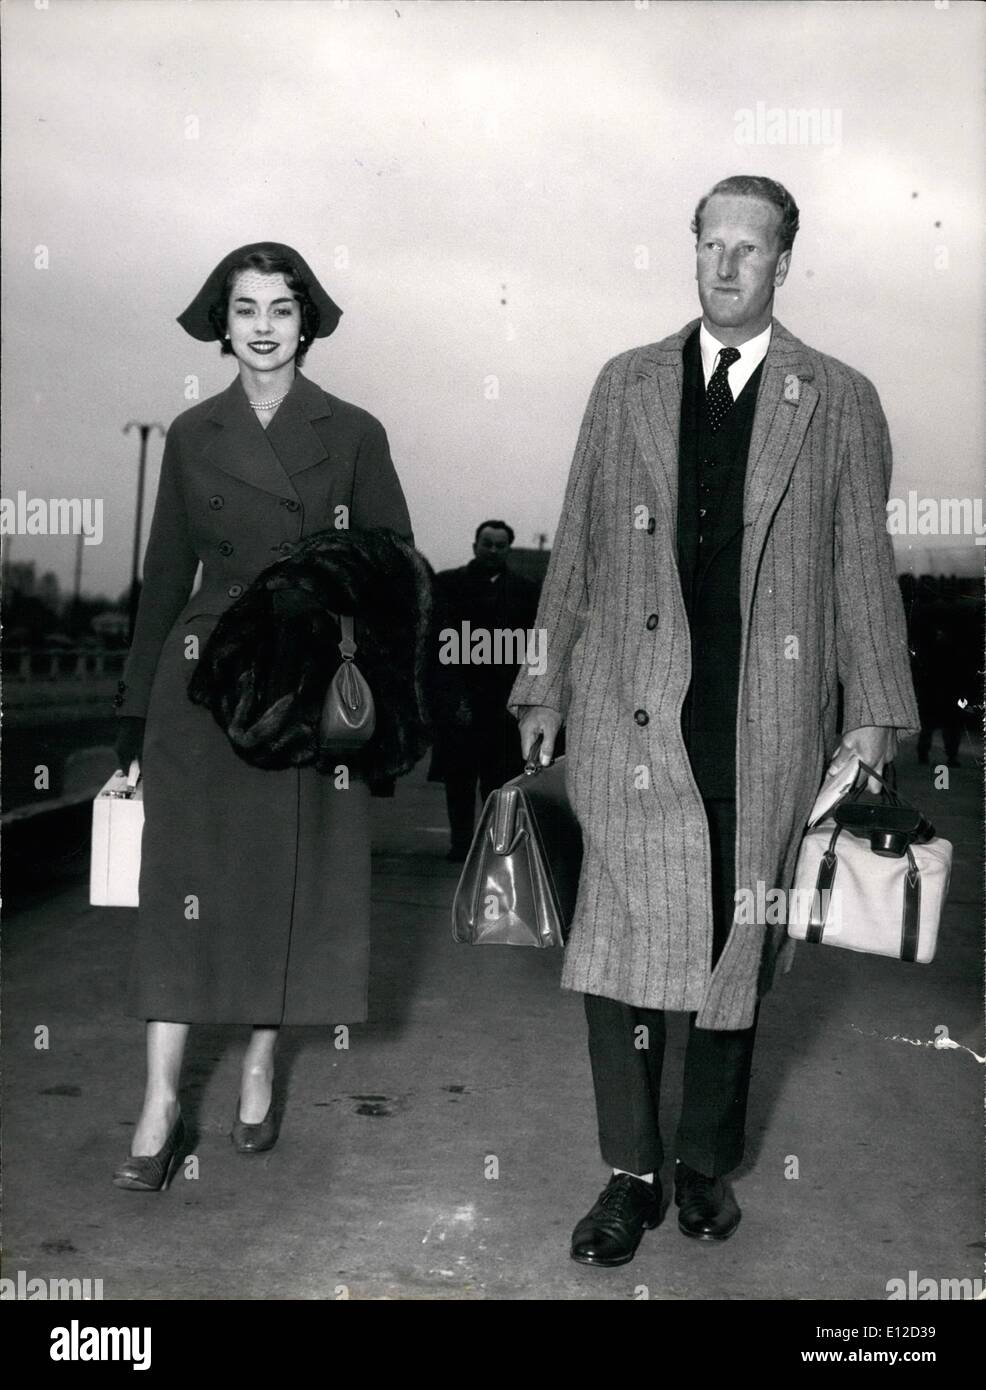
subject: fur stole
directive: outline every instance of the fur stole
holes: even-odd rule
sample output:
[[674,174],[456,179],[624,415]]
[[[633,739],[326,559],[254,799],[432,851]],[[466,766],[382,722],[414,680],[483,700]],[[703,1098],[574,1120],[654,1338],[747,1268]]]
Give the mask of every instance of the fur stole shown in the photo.
[[[311,765],[325,773],[342,763],[372,784],[409,772],[431,744],[426,692],[433,573],[426,559],[390,529],[380,528],[361,532],[323,530],[302,541],[292,555],[266,568],[219,619],[204,649],[188,687],[189,699],[209,708],[239,756],[258,768],[273,769]],[[338,613],[355,616],[356,663],[374,695],[376,730],[363,749],[343,755],[319,747],[318,726],[328,686],[340,663]]]

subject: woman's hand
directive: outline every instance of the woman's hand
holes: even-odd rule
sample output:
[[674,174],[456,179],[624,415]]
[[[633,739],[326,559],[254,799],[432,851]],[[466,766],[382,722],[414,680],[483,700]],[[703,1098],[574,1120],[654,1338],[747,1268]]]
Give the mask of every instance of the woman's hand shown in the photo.
[[126,774],[129,770],[132,760],[141,760],[146,719],[132,716],[120,716],[117,721],[118,726],[115,744],[115,750],[119,763],[119,770]]

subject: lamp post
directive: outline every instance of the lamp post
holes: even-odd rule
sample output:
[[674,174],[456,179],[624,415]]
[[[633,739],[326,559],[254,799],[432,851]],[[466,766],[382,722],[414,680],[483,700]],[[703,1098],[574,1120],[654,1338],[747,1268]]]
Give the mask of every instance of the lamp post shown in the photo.
[[147,442],[150,432],[157,429],[163,437],[165,430],[158,422],[148,423],[130,421],[122,428],[125,434],[136,427],[140,436],[139,466],[136,505],[136,514],[129,602],[129,614],[128,641],[133,639],[139,595],[138,577],[146,464]]

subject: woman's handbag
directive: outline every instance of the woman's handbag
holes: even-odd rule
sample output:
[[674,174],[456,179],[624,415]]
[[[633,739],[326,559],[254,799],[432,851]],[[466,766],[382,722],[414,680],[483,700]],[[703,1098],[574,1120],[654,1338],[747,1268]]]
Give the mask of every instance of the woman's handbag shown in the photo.
[[[918,809],[900,800],[885,778],[860,761],[863,781],[820,823],[809,829],[803,839],[795,872],[794,903],[807,909],[789,914],[788,935],[796,939],[927,964],[934,958],[940,917],[947,892],[953,851],[952,844],[940,837]],[[858,801],[867,776],[874,776],[882,783],[881,801],[876,804]]]
[[96,906],[138,907],[138,888],[144,815],[139,763],[135,760],[130,763],[129,773],[115,772],[94,799],[90,870],[90,904]]
[[453,904],[453,937],[458,943],[522,945],[544,948],[564,945],[575,908],[582,857],[581,829],[566,794],[564,757],[543,769],[537,760],[539,739],[522,773],[489,796],[460,877]]
[[354,660],[357,647],[354,638],[354,625],[352,616],[340,615],[338,619],[341,635],[339,650],[342,660],[329,685],[322,711],[319,729],[320,753],[347,752],[360,748],[372,737],[376,724],[375,711],[372,692]]

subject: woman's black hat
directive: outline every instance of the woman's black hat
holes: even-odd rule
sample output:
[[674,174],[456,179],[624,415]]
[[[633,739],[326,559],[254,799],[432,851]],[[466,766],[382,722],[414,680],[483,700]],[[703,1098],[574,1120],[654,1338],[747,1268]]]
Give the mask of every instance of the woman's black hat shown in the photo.
[[226,255],[212,271],[191,303],[177,318],[178,323],[194,338],[200,341],[209,342],[221,337],[210,320],[208,311],[220,298],[226,278],[232,268],[253,253],[290,260],[304,280],[312,300],[318,309],[320,322],[316,337],[327,337],[336,329],[342,312],[324,289],[304,259],[290,246],[274,242],[259,242],[240,247]]

